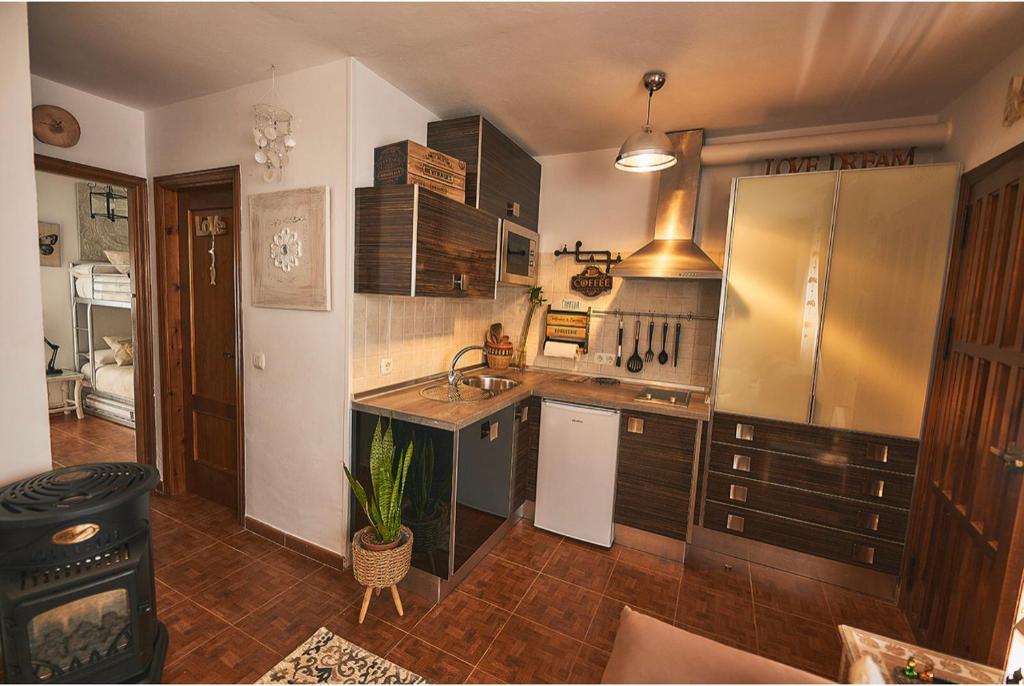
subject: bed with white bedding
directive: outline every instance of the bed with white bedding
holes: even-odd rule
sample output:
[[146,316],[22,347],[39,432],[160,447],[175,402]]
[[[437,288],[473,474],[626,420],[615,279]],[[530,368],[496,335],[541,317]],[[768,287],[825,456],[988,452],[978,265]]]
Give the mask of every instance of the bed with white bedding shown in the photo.
[[75,295],[81,298],[112,302],[131,302],[131,287],[129,275],[121,271],[114,265],[104,262],[87,262],[74,265],[70,268]]
[[[92,388],[103,393],[119,397],[134,404],[134,365],[127,365],[120,366],[115,363],[101,364],[96,364],[96,373],[93,374],[92,362],[88,362],[82,366],[81,370]],[[98,354],[105,351],[97,351],[97,358],[100,359]]]

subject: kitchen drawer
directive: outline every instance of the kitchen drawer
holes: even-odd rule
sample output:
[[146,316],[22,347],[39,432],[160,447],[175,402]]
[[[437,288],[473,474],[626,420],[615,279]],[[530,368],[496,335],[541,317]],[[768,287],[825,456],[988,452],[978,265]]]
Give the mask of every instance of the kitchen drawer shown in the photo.
[[919,441],[886,437],[785,422],[780,422],[720,413],[714,413],[712,440],[737,445],[748,445],[759,448],[826,460],[845,459],[851,464],[914,475],[916,466]]
[[635,411],[623,411],[621,415],[616,485],[615,522],[681,540],[686,537],[690,500],[697,422],[693,420]]
[[913,490],[914,477],[847,465],[841,458],[833,462],[823,457],[809,458],[754,448],[713,442],[711,448],[710,469],[721,474],[734,475],[774,484],[792,486],[822,493],[905,509],[909,508]]
[[899,572],[903,548],[900,544],[829,528],[784,517],[719,503],[708,500],[706,504],[703,525],[707,528],[782,547],[892,574]]
[[771,514],[777,514],[811,523],[901,542],[905,537],[908,513],[904,510],[828,496],[795,488],[771,484],[732,475],[709,472],[707,498],[713,500]]

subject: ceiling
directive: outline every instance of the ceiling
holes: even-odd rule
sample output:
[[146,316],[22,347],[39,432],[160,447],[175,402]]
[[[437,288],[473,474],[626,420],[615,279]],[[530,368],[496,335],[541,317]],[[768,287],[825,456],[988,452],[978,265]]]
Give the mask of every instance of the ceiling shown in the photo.
[[538,155],[614,147],[643,122],[645,102],[640,77],[645,70],[658,67],[668,73],[667,85],[654,99],[653,124],[664,130],[699,127],[719,135],[935,114],[1018,45],[1024,30],[1024,3],[1004,3],[114,3],[29,3],[32,73],[135,107],[148,109],[266,78],[273,63],[281,74],[352,55],[441,117],[482,112]]

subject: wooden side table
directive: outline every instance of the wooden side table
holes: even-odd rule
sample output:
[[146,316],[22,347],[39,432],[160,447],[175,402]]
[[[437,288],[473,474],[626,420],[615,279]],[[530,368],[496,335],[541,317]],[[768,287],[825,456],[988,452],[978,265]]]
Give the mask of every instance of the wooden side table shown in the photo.
[[[62,405],[49,410],[50,414],[67,414],[74,409],[77,419],[82,419],[84,415],[81,396],[84,379],[84,373],[68,370],[62,370],[60,374],[47,375],[46,378],[48,387],[59,382],[61,389]],[[69,387],[73,382],[73,394],[69,394]]]
[[852,664],[863,655],[868,655],[879,665],[887,683],[896,683],[894,670],[905,666],[908,658],[915,657],[919,666],[928,663],[932,666],[935,677],[962,684],[1002,684],[1006,677],[1000,669],[923,648],[919,646],[845,625],[838,627],[843,650],[839,683],[849,683],[849,671]]

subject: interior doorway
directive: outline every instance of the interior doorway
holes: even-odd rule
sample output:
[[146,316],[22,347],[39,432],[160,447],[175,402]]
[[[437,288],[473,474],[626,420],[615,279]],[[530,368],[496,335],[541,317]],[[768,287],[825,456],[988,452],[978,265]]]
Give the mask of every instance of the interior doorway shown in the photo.
[[240,287],[240,220],[239,171],[238,166],[154,178],[155,222],[160,229],[157,244],[157,288],[160,330],[162,433],[165,490],[170,494],[193,493],[231,508],[241,517],[244,512],[243,370]]
[[101,461],[134,461],[155,465],[154,408],[149,262],[146,179],[42,155],[35,156],[46,371],[51,421],[51,444],[54,467]]

